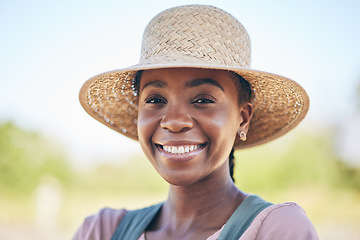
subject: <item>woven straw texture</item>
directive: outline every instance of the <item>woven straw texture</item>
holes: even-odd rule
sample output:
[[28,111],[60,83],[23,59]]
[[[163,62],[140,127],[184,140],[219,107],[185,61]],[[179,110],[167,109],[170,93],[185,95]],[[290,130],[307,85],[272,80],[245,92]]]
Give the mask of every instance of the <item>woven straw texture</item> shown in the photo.
[[282,76],[250,69],[251,55],[250,39],[246,30],[235,18],[226,12],[213,6],[201,5],[189,5],[172,8],[161,12],[151,20],[144,32],[140,61],[137,65],[127,68],[100,74],[91,78],[85,82],[80,91],[80,101],[83,107],[91,116],[112,129],[128,137],[137,140],[137,121],[138,107],[137,102],[138,92],[134,84],[134,78],[138,70],[175,67],[190,67],[228,70],[236,72],[249,82],[253,93],[252,103],[254,111],[246,141],[235,140],[235,149],[245,148],[262,144],[281,136],[296,126],[306,115],[309,105],[309,98],[305,91],[299,84],[292,80]]

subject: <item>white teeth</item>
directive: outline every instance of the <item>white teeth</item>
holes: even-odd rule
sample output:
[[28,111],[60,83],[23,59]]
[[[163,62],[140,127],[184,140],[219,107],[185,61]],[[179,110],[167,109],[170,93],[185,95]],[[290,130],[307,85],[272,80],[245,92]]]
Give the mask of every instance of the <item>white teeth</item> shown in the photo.
[[195,150],[201,147],[201,145],[188,145],[176,147],[177,146],[168,146],[164,145],[163,148],[165,151],[170,153],[177,154],[181,154],[190,152]]
[[189,152],[190,150],[189,146],[186,146],[184,152],[185,150],[185,153]]
[[183,145],[182,147],[181,145],[178,149],[178,153],[181,154],[185,152],[184,149]]

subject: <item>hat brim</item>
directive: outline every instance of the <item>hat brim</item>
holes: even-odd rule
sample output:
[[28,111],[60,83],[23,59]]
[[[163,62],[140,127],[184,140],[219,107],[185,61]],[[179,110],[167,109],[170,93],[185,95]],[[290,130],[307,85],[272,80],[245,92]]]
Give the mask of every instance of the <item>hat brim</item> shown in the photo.
[[137,71],[142,70],[165,68],[196,68],[215,69],[232,71],[240,75],[249,82],[252,90],[253,117],[250,123],[246,141],[235,140],[234,149],[241,149],[255,146],[269,142],[283,135],[291,130],[300,123],[307,113],[309,108],[309,98],[305,90],[296,82],[286,77],[279,75],[251,69],[244,69],[242,68],[200,63],[166,63],[160,63],[158,64],[140,64],[127,68],[106,72],[95,76],[86,81],[80,89],[79,99],[82,106],[89,115],[114,130],[134,140],[138,140],[137,133],[137,92],[133,82]]

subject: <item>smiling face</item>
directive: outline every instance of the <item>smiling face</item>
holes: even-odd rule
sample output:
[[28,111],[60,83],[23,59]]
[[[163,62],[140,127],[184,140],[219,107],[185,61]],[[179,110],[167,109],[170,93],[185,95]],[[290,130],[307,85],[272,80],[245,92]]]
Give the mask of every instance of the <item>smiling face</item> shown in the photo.
[[251,117],[251,111],[246,115],[249,104],[244,108],[238,103],[238,92],[239,84],[232,73],[225,71],[217,70],[186,68],[168,68],[144,71],[141,77],[139,89],[138,130],[139,141],[145,154],[160,175],[172,185],[182,185],[191,184],[210,176],[227,175],[222,177],[229,177],[228,164],[228,156],[231,151],[238,129],[246,131]]

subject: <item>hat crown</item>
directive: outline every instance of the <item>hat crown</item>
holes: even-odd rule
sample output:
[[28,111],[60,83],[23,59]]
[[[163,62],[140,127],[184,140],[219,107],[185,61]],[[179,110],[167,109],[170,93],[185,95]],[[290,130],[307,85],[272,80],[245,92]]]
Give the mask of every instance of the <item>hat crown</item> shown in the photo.
[[228,13],[216,7],[205,5],[188,5],[168,9],[160,13],[153,18],[147,26],[144,32],[141,53],[140,64],[145,65],[159,64],[163,63],[168,65],[186,63],[207,65],[219,65],[246,68],[250,68],[251,56],[250,38],[246,30],[238,20]]

